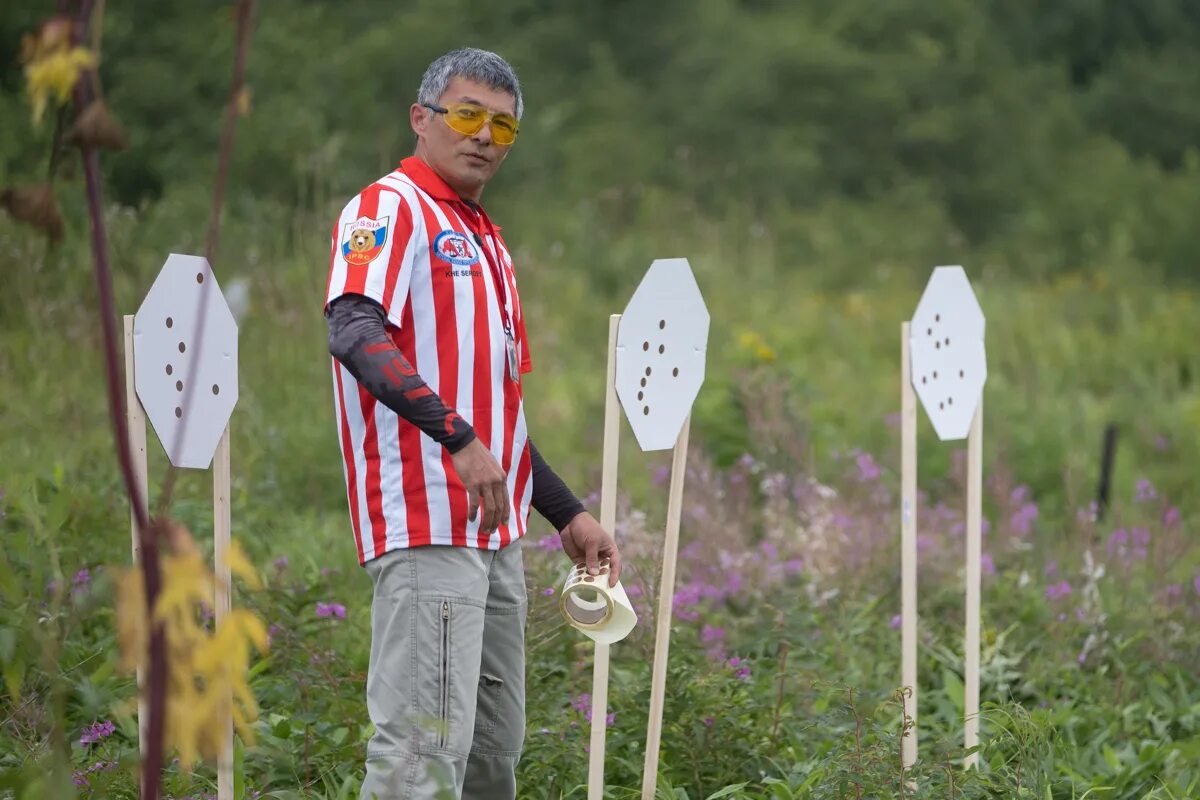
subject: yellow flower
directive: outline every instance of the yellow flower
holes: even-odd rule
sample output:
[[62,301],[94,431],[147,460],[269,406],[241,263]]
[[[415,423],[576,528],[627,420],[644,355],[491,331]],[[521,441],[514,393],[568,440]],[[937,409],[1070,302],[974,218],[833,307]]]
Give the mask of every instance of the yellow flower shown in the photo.
[[51,98],[59,106],[66,104],[83,71],[96,67],[96,59],[91,51],[83,47],[72,47],[70,43],[71,21],[64,17],[56,17],[44,23],[36,36],[27,35],[23,38],[21,59],[25,66],[24,70],[33,108],[33,119],[35,124],[39,123]]
[[747,351],[758,361],[768,363],[775,361],[777,357],[776,351],[766,343],[764,339],[756,332],[744,329],[739,336],[739,343],[743,350]]
[[[245,742],[253,742],[252,722],[257,718],[259,709],[247,681],[255,651],[266,652],[269,642],[268,631],[259,619],[246,609],[232,608],[210,632],[201,620],[201,609],[212,604],[217,580],[184,527],[171,523],[165,538],[173,552],[161,556],[162,587],[153,610],[153,619],[164,627],[168,665],[165,746],[177,750],[181,763],[190,768],[201,759],[214,760],[218,755],[227,735],[230,720]],[[139,568],[127,569],[118,589],[118,634],[124,667],[147,667],[147,611]],[[257,573],[237,543],[232,544],[228,557],[231,572],[253,586],[262,586]]]

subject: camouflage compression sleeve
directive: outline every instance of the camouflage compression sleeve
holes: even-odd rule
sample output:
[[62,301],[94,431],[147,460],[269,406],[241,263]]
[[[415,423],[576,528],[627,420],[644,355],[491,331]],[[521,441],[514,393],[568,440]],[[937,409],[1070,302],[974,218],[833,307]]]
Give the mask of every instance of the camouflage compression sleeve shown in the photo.
[[561,532],[574,517],[585,510],[584,506],[546,462],[530,439],[532,470],[532,490],[531,503],[533,508],[553,525],[556,531]]
[[345,295],[332,302],[326,314],[329,331],[329,349],[332,356],[343,365],[368,392],[403,419],[410,422],[454,454],[477,438],[470,425],[452,409],[447,407],[440,396],[433,392],[395,345],[386,331],[386,312],[377,302],[361,295]]

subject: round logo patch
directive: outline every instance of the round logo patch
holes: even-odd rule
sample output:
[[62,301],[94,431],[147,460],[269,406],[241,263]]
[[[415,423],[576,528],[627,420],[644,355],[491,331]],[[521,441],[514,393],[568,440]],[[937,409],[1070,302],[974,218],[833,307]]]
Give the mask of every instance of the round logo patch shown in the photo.
[[436,236],[434,243],[434,251],[437,256],[448,263],[458,266],[469,266],[479,263],[479,254],[473,243],[466,235],[454,230],[444,230]]

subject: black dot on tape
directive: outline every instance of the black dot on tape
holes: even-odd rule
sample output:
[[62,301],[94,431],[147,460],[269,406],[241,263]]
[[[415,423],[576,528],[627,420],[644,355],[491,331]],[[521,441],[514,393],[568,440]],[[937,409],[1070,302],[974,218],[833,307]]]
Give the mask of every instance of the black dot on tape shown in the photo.
[[679,373],[679,370],[677,366],[676,368],[674,368],[672,373],[674,377],[678,377]]
[[940,314],[935,314],[935,322],[940,322]]
[[647,366],[645,369],[645,374],[646,376],[650,376],[652,371],[651,367]]
[[948,405],[952,405],[953,404],[953,400],[951,396],[950,398],[947,399],[947,403]]
[[172,328],[173,326],[173,318],[169,317],[167,317],[165,321],[166,327],[168,328]]
[[640,386],[644,387],[648,384],[646,378],[642,378],[640,382]]
[[941,343],[940,341],[936,341],[935,344],[935,349],[940,349],[941,345]]
[[660,320],[659,326],[660,330],[665,329],[665,320]]
[[643,344],[643,351],[648,351],[650,346],[649,342],[645,341]]
[[644,415],[648,415],[650,412],[648,405],[645,405],[643,411]]
[[932,377],[936,380],[938,376],[937,370],[932,372]]
[[171,364],[167,364],[165,370],[167,375],[170,376],[173,372],[173,367]]
[[922,384],[926,384],[927,383],[927,379],[926,376],[922,376],[922,379],[921,377]]
[[176,407],[175,411],[175,415],[177,418],[181,418],[183,413],[181,407]]
[[949,337],[946,337],[944,341],[945,345],[949,346],[950,345],[950,341]]
[[932,330],[931,328],[927,328],[927,335],[931,336],[932,334]]
[[219,393],[219,387],[216,383],[212,387],[212,391],[213,395],[218,395]]
[[960,373],[960,378],[965,378],[965,374],[964,370],[962,370],[960,369],[959,375]]
[[939,410],[944,410],[945,404],[940,402],[939,405]]
[[182,391],[183,389],[183,382],[181,381],[176,381],[176,387],[177,391]]
[[641,402],[644,398],[644,392],[639,391],[637,395],[637,399]]
[[204,280],[204,276],[203,273],[197,273],[196,277],[196,281],[198,284],[202,284]]
[[184,353],[186,350],[186,345],[183,341],[178,344],[178,349],[180,353]]
[[665,345],[660,345],[658,349],[658,351],[660,355],[665,353]]

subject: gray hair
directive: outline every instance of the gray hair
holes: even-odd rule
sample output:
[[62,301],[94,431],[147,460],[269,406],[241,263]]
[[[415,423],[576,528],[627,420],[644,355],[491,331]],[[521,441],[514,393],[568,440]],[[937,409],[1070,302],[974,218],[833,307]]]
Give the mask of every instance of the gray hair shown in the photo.
[[459,76],[507,93],[514,97],[516,118],[520,119],[523,112],[523,101],[519,81],[513,67],[500,56],[492,52],[474,48],[460,48],[444,54],[431,63],[424,74],[418,93],[418,102],[422,104],[436,104],[454,77]]

